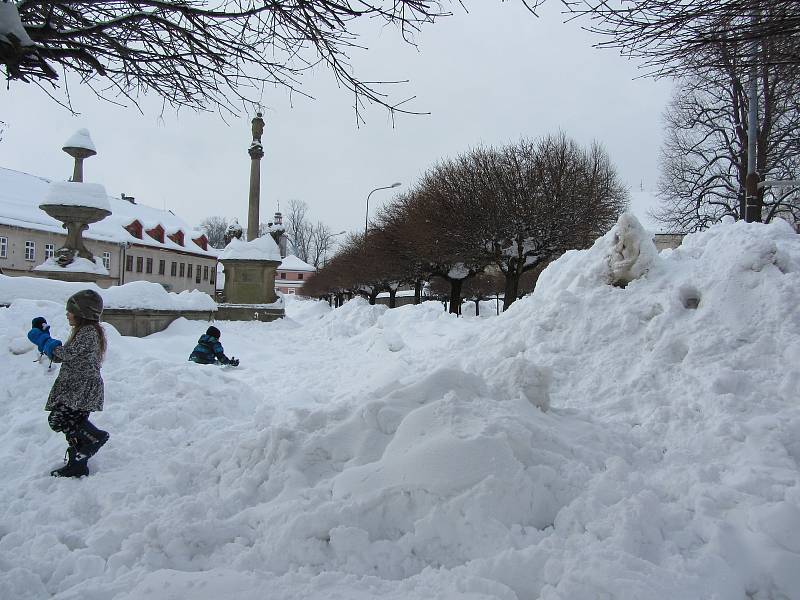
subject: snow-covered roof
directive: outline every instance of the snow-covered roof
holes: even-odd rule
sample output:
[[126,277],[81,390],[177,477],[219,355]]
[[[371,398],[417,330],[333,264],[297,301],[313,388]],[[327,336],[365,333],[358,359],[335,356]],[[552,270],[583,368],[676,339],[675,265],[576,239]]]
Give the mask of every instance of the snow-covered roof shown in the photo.
[[250,241],[245,241],[236,238],[232,239],[222,252],[220,256],[220,260],[262,260],[281,261],[280,251],[277,245],[270,235],[265,235]]
[[[107,196],[108,207],[113,213],[99,222],[91,224],[83,234],[83,238],[118,243],[126,242],[139,245],[162,248],[210,257],[216,257],[218,252],[212,248],[205,250],[193,242],[192,238],[197,236],[190,225],[170,211],[163,210],[117,198]],[[0,167],[0,223],[54,233],[63,234],[64,230],[61,223],[38,208],[46,199],[52,183],[49,179],[22,172]],[[184,246],[180,245],[167,237],[161,242],[149,236],[146,231],[160,224],[167,234],[179,231],[184,232]],[[142,239],[137,238],[124,228],[137,220],[143,225]],[[68,182],[58,182],[55,186],[59,189]]]
[[295,255],[290,254],[285,257],[278,268],[279,271],[292,271],[311,272],[315,272],[316,268],[300,259]]

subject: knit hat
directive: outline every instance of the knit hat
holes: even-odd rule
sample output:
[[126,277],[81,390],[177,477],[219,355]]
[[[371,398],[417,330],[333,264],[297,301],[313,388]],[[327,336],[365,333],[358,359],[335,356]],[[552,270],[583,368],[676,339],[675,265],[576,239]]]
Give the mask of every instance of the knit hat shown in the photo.
[[74,315],[82,318],[88,321],[99,321],[103,311],[103,301],[100,295],[94,290],[88,289],[77,292],[68,299],[66,306],[66,310]]
[[206,335],[208,335],[217,339],[219,339],[221,335],[219,329],[213,326],[211,326],[206,330]]

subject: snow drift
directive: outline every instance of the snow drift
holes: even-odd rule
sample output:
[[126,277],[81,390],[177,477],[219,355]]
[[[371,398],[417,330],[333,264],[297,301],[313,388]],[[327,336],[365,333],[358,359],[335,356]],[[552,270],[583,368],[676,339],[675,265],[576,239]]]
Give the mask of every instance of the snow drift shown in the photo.
[[20,341],[34,315],[44,314],[56,333],[67,334],[62,306],[39,299],[18,299],[0,313],[0,377],[9,384],[0,399],[7,425],[0,433],[0,596],[4,598],[121,599],[403,598],[526,599],[799,598],[800,585],[800,406],[800,238],[787,226],[734,223],[689,236],[680,248],[653,255],[624,289],[608,284],[616,229],[584,251],[569,252],[545,270],[534,293],[497,318],[454,318],[435,303],[389,309],[355,300],[334,311],[317,302],[287,301],[288,320],[270,323],[218,323],[227,353],[242,357],[242,367],[232,371],[186,363],[186,357],[206,324],[179,320],[165,331],[143,339],[121,337],[109,327],[105,411],[95,419],[113,438],[91,462],[92,476],[74,482],[46,476],[65,445],[48,429],[42,407],[53,376]]

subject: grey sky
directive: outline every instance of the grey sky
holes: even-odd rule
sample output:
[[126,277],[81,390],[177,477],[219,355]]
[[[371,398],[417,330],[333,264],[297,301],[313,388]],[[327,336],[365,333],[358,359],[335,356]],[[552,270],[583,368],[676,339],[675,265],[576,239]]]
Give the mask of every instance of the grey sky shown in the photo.
[[[404,44],[391,28],[368,27],[368,51],[352,57],[363,79],[410,79],[396,90],[396,99],[416,94],[412,107],[432,113],[426,116],[397,116],[393,126],[385,110],[374,107],[366,111],[367,124],[356,128],[351,95],[336,86],[331,75],[321,67],[303,78],[304,89],[316,97],[314,101],[274,88],[264,95],[263,102],[266,121],[262,167],[262,222],[293,198],[308,202],[312,219],[326,222],[334,231],[363,229],[366,197],[370,190],[399,180],[406,187],[434,162],[480,144],[498,145],[562,130],[585,146],[595,139],[603,144],[631,191],[655,185],[662,134],[661,114],[671,93],[671,83],[640,78],[636,65],[612,52],[591,48],[596,38],[580,30],[578,22],[563,23],[557,2],[546,6],[537,20],[518,2],[483,2],[471,5],[469,14],[456,7],[456,15],[426,28],[418,38],[419,49]],[[98,100],[84,89],[70,89],[74,104],[82,114],[74,118],[33,86],[15,83],[0,92],[0,119],[8,123],[0,149],[0,165],[43,176],[65,179],[71,175],[71,160],[59,147],[79,127],[88,127],[99,154],[85,162],[85,180],[104,184],[112,196],[123,192],[150,206],[169,208],[194,225],[212,214],[237,218],[245,225],[248,187],[250,114],[224,123],[216,113],[168,112],[159,120],[159,103],[150,98],[143,103],[144,117],[133,108],[123,109]],[[373,193],[370,212],[391,199],[394,190]],[[644,220],[644,207],[636,205],[633,210]]]

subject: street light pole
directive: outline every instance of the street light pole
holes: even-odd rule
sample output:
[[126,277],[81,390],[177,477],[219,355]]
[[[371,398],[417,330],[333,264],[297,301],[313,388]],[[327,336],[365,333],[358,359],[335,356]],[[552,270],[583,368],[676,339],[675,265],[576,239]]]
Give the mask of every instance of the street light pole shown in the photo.
[[398,187],[403,184],[396,182],[388,186],[379,187],[374,189],[368,194],[366,202],[365,227],[365,238],[366,238],[368,227],[369,201],[371,195],[375,192],[381,190],[394,188]]
[[[748,92],[748,123],[747,174],[745,184],[745,205],[744,218],[746,222],[760,221],[760,208],[758,204],[758,191],[759,175],[757,171],[757,136],[758,132],[757,121],[758,117],[757,96],[757,81],[758,73],[757,62],[759,45],[758,40],[754,37],[752,42],[751,59]],[[750,20],[754,31],[757,29],[759,18],[759,10],[754,10]]]

